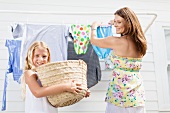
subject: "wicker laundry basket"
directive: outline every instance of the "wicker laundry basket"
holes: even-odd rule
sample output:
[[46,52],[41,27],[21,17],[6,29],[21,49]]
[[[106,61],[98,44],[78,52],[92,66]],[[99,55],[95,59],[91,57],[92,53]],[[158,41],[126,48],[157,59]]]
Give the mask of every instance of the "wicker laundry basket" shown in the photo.
[[72,93],[68,92],[63,92],[63,93],[50,96],[47,96],[47,98],[50,104],[55,107],[62,107],[71,105],[78,102],[79,101],[84,98],[85,94],[86,94],[87,84],[86,71],[87,73],[87,67],[86,63],[82,60],[66,60],[68,61],[63,61],[50,63],[37,67],[36,70],[38,74],[38,76],[42,84],[42,86],[50,86],[56,84],[66,83],[70,80],[74,79],[76,82],[80,83],[82,88],[81,92],[76,95]]

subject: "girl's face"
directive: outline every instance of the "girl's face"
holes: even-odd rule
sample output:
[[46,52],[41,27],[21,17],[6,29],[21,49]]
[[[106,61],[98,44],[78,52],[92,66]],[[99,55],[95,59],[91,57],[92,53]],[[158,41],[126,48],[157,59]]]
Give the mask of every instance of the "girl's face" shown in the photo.
[[123,34],[125,31],[125,20],[121,17],[119,15],[115,15],[114,24],[115,29],[116,27],[116,33],[119,34]]
[[33,60],[32,58],[34,66],[37,67],[44,64],[48,63],[48,57],[49,57],[47,49],[41,48],[36,48],[34,51],[33,56]]

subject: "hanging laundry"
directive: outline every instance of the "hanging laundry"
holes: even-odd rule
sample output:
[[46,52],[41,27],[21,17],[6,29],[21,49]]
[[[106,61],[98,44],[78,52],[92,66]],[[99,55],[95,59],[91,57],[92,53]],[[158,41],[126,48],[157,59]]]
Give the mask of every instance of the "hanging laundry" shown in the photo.
[[23,42],[22,55],[22,63],[23,61],[22,68],[24,65],[25,59],[28,48],[34,41],[43,41],[47,44],[50,49],[51,55],[51,62],[67,60],[67,44],[68,46],[67,38],[66,38],[69,34],[69,26],[65,25],[41,25],[27,24],[26,27],[26,37]]
[[15,23],[11,25],[11,29],[12,35],[14,39],[19,38],[23,36],[24,26],[24,25],[19,23]]
[[113,51],[114,50],[111,50],[108,56],[104,59],[105,65],[105,70],[113,70],[114,68],[114,67],[113,63],[111,59]]
[[8,68],[5,74],[4,87],[3,93],[2,106],[2,110],[6,110],[6,93],[8,77],[7,75],[11,73],[13,74],[13,78],[15,82],[16,80],[19,84],[20,83],[19,79],[22,74],[22,70],[20,68],[20,59],[21,45],[21,41],[19,40],[6,40],[5,46],[8,48],[9,57],[8,62]]
[[[112,30],[112,26],[100,26],[102,27],[97,27],[97,37],[100,38],[104,38],[110,36],[114,35],[113,34]],[[111,50],[110,48],[101,48],[94,45],[93,44],[93,48],[100,59],[105,59],[109,54]]]
[[21,40],[6,40],[5,46],[8,48],[9,57],[8,64],[8,70],[7,68],[8,73],[12,73],[13,74],[13,78],[15,82],[16,80],[19,84],[19,79],[22,74],[22,71],[20,67],[20,62],[21,46]]
[[87,66],[87,87],[89,88],[97,84],[99,80],[100,82],[101,78],[101,71],[99,59],[97,55],[94,51],[92,46],[90,42],[89,45],[89,46],[86,53],[84,54],[77,54],[74,50],[74,45],[73,41],[69,41],[68,44],[68,60],[78,60],[80,59],[86,62]]
[[85,25],[79,24],[81,25],[77,24],[78,25],[74,24],[72,25],[71,26],[70,33],[72,34],[74,41],[74,49],[77,55],[78,54],[85,54],[87,52],[90,40],[90,32],[91,26],[89,25]]

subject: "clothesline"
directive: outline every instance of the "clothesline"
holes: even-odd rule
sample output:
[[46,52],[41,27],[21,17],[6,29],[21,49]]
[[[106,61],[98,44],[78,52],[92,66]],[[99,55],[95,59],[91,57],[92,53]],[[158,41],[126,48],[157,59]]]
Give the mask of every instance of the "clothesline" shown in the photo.
[[[54,12],[50,11],[26,11],[12,10],[0,10],[0,13],[12,13],[27,14],[41,14],[56,15],[113,15],[113,13],[105,12],[56,12],[52,11]],[[155,13],[135,13],[138,15],[152,15],[153,17],[149,24],[147,26],[144,31],[145,34],[147,31],[153,23],[157,17],[157,14]]]
[[[113,15],[113,13],[105,12],[61,12],[47,11],[26,11],[12,10],[0,10],[0,13],[14,13],[29,14],[42,14],[57,15]],[[158,14],[152,13],[135,13],[138,15],[156,15]]]

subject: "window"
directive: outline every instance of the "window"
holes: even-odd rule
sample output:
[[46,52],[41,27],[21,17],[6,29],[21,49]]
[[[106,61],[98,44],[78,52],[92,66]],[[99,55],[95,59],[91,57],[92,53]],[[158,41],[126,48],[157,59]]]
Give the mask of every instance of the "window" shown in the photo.
[[158,102],[159,111],[170,111],[170,44],[170,23],[155,22],[153,26],[152,27],[152,38],[153,50],[154,60],[155,68],[156,82],[157,86]]
[[166,46],[167,60],[167,71],[169,86],[169,92],[170,90],[170,29],[166,28],[165,27],[164,33],[165,31],[165,38]]
[[[170,91],[170,65],[167,66],[167,74],[168,74],[169,90]],[[170,93],[170,92],[169,93]]]

